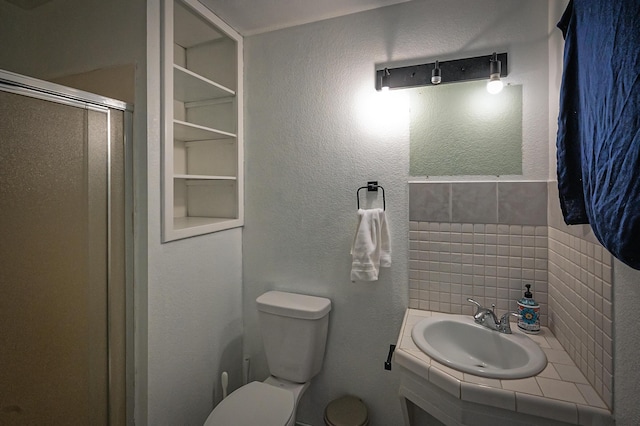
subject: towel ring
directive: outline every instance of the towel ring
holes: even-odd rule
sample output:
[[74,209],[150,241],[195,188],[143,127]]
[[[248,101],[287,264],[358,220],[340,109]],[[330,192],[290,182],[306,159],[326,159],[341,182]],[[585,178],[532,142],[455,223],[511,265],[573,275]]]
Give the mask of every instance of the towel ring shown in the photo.
[[357,208],[360,209],[359,200],[359,194],[360,190],[365,189],[369,192],[377,192],[378,188],[382,190],[383,202],[383,210],[386,210],[386,202],[384,189],[382,186],[378,185],[378,181],[368,181],[366,186],[365,186],[358,188],[357,193]]

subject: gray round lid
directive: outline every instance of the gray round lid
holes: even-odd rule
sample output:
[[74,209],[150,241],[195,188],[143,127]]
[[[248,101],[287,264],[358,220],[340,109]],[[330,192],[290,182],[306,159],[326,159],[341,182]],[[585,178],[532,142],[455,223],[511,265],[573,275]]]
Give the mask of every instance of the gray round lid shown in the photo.
[[244,426],[260,425],[265,426],[286,426],[289,421],[294,414],[294,398],[291,392],[260,382],[254,381],[238,389],[222,400],[209,416],[203,426],[227,426],[231,425]]
[[325,411],[325,419],[331,426],[365,426],[368,422],[368,413],[365,405],[362,400],[354,396],[347,395],[337,399],[328,404]]

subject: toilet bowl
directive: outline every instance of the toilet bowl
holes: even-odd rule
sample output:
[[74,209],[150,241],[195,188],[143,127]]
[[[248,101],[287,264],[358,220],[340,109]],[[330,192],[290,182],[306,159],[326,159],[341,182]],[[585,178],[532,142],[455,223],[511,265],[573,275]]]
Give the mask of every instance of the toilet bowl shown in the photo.
[[263,382],[255,381],[241,387],[220,402],[205,421],[204,426],[294,426],[296,410],[301,396],[308,387],[312,378],[320,372],[324,356],[328,326],[328,314],[331,309],[331,301],[325,298],[277,291],[270,291],[257,298],[257,304],[266,357],[271,375]]
[[295,422],[294,410],[295,406],[294,395],[290,392],[262,382],[254,381],[240,388],[232,393],[219,404],[211,413],[203,426],[234,425],[294,426]]

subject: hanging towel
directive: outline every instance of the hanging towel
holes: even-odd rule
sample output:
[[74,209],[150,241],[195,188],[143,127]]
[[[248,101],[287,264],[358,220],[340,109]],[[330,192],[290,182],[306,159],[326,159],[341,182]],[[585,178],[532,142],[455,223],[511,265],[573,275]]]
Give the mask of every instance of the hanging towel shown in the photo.
[[391,267],[391,255],[389,231],[387,225],[385,212],[382,208],[365,210],[358,209],[358,222],[351,250],[352,260],[351,281],[374,281],[378,280],[379,267]]

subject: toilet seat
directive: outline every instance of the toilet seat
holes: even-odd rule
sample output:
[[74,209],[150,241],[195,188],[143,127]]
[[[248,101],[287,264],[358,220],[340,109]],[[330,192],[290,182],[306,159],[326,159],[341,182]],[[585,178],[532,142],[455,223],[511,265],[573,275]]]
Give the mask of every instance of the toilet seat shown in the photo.
[[294,398],[291,392],[260,382],[254,381],[236,390],[218,404],[206,420],[203,426],[252,426],[256,425],[267,426],[287,426],[294,415]]

